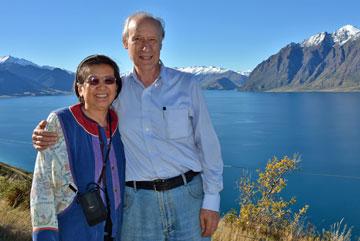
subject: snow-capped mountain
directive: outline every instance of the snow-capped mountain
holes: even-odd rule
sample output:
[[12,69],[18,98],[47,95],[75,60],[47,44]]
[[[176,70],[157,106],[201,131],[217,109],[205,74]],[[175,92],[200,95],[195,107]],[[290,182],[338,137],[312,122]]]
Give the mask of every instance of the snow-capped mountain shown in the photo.
[[261,91],[325,91],[360,91],[360,30],[352,25],[345,25],[333,33],[322,32],[312,36],[301,43],[291,43],[284,47],[280,51],[258,65],[251,73],[246,83],[242,86],[242,90]]
[[[51,66],[45,65],[43,65],[41,66],[30,61],[22,58],[18,58],[8,55],[6,56],[0,56],[0,64],[5,63],[9,63],[18,64],[24,66],[28,66],[26,65],[32,66],[39,67],[44,69],[53,70],[57,68],[57,69],[59,68]],[[61,69],[65,71],[66,71],[70,74],[72,74],[74,73],[65,69]]]
[[345,25],[333,33],[332,34],[325,32],[318,33],[303,41],[301,45],[304,47],[307,47],[316,46],[323,42],[328,36],[335,46],[335,44],[343,45],[350,40],[354,40],[358,38],[360,35],[360,30],[357,28],[351,25]]
[[197,74],[205,74],[209,73],[210,74],[219,73],[223,73],[230,70],[222,68],[213,66],[192,66],[190,67],[186,67],[176,68],[179,70],[185,72],[191,73],[196,75]]
[[253,71],[250,70],[246,70],[248,71],[238,71],[236,72],[240,74],[248,77],[251,73]]
[[38,95],[45,95],[62,94],[72,92],[72,86],[74,78],[74,73],[54,67],[44,66],[40,66],[32,62],[25,59],[18,58],[11,56],[0,57],[0,95],[11,96]]
[[345,44],[348,41],[352,39],[355,39],[360,36],[360,30],[357,28],[351,25],[345,25],[334,33],[332,35],[333,38],[335,43],[339,43],[341,45]]
[[7,63],[18,64],[24,66],[30,65],[31,66],[39,66],[37,65],[32,62],[21,58],[17,58],[9,55],[6,56],[0,56],[0,64]]
[[325,38],[327,34],[326,32],[322,32],[312,36],[308,39],[303,41],[302,46],[307,47],[315,46],[320,44]]
[[182,67],[177,69],[181,71],[194,74],[196,79],[201,83],[201,88],[205,89],[230,90],[237,89],[244,83],[247,78],[247,76],[231,70],[217,67],[213,66],[193,66],[191,67]]

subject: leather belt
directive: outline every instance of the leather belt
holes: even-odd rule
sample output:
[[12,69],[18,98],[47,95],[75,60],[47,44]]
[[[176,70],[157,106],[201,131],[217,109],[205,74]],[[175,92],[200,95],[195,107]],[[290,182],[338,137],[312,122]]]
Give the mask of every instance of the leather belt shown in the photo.
[[[128,181],[126,182],[126,186],[131,187],[138,189],[143,189],[159,191],[164,191],[172,189],[181,186],[185,184],[182,175],[166,179],[159,179],[151,181]],[[187,183],[191,181],[195,176],[199,174],[199,172],[195,172],[191,170],[184,174]]]

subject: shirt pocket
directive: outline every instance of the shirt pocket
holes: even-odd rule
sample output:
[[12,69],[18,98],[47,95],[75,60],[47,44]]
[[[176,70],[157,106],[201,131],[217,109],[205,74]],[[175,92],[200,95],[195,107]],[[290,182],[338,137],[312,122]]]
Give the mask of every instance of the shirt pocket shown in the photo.
[[192,133],[192,127],[190,118],[189,111],[187,108],[175,109],[170,109],[170,108],[164,111],[164,115],[166,127],[166,134],[167,138],[171,139],[175,139],[184,138],[190,136]]

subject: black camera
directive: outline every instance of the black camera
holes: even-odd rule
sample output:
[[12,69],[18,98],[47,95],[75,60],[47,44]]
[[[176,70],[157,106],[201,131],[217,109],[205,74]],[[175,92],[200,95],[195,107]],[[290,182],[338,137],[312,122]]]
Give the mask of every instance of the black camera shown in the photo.
[[100,193],[101,189],[99,185],[95,183],[92,183],[88,184],[86,192],[82,193],[83,194],[78,194],[77,200],[81,206],[89,226],[93,226],[106,220],[107,216],[107,210],[101,197]]

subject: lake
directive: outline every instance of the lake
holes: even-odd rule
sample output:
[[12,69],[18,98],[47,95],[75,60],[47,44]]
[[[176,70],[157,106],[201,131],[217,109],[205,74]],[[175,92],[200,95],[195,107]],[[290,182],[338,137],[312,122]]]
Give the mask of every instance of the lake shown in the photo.
[[[232,208],[238,208],[239,194],[236,183],[243,174],[245,169],[256,177],[256,169],[264,168],[266,162],[274,156],[281,157],[285,155],[292,157],[296,153],[301,154],[300,170],[288,176],[289,182],[284,194],[285,197],[295,196],[297,200],[296,209],[306,204],[310,206],[307,216],[309,220],[319,228],[329,228],[331,224],[339,221],[344,217],[344,223],[354,226],[353,234],[360,236],[360,93],[242,93],[234,91],[204,91],[214,125],[220,139],[225,167],[224,172],[224,190],[222,194],[221,212],[225,212]],[[36,154],[31,145],[31,132],[40,119],[45,119],[50,111],[76,102],[76,98],[72,96],[49,96],[47,97],[31,97],[0,99],[0,161],[32,171]]]

